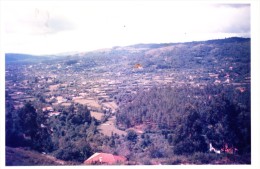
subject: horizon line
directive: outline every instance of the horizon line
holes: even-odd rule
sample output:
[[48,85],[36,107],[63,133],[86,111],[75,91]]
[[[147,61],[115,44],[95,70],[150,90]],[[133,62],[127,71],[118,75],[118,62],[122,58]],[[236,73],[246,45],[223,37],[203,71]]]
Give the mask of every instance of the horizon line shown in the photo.
[[[7,55],[5,54],[19,54],[23,55],[40,56],[55,56],[77,54],[82,53],[86,53],[93,52],[101,50],[105,50],[117,48],[127,47],[131,47],[139,45],[147,45],[151,44],[153,45],[168,44],[172,44],[172,45],[176,44],[193,43],[200,42],[204,42],[218,40],[222,40],[235,38],[246,39],[251,39],[251,37],[233,36],[234,37],[216,38],[204,40],[185,41],[181,42],[167,42],[157,43],[153,42],[149,43],[138,43],[127,45],[116,45],[116,46],[100,48],[87,51],[68,51],[60,52],[49,54],[37,54],[29,53],[11,52],[4,52],[5,56]],[[69,54],[70,53],[72,54]]]

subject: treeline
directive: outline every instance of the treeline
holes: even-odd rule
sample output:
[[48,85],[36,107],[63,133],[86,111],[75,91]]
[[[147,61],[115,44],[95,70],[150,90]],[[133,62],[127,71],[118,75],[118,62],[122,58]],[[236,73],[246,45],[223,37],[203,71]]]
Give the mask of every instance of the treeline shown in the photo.
[[[166,87],[162,88],[156,87],[146,91],[141,90],[135,95],[125,95],[117,96],[119,104],[119,111],[117,115],[117,123],[118,127],[126,129],[128,135],[122,136],[113,133],[111,137],[102,135],[97,129],[99,122],[90,117],[89,109],[79,104],[72,105],[61,110],[62,113],[58,116],[47,117],[39,108],[40,106],[35,103],[28,103],[22,108],[15,110],[10,99],[6,104],[6,145],[13,147],[24,147],[46,153],[55,156],[56,158],[68,161],[76,161],[81,163],[95,152],[105,152],[125,156],[128,160],[127,164],[158,164],[158,162],[164,164],[181,164],[185,163],[206,164],[220,163],[225,164],[241,163],[246,164],[250,163],[250,151],[251,147],[250,140],[251,136],[250,119],[250,92],[249,85],[244,92],[235,89],[231,86],[222,86],[209,86],[194,88],[190,86],[174,87]],[[234,155],[229,155],[224,152],[220,154],[214,154],[209,152],[209,142],[217,149],[220,150],[227,145],[234,150]],[[130,128],[138,125],[144,126],[143,134],[139,134]]]
[[234,86],[210,85],[202,87],[193,87],[189,86],[175,87],[166,87],[162,88],[156,87],[146,91],[141,90],[134,95],[117,97],[120,101],[119,110],[117,114],[117,126],[125,129],[139,125],[143,125],[145,133],[162,133],[167,141],[173,148],[174,154],[190,154],[198,152],[208,152],[210,142],[217,149],[225,151],[225,146],[237,151],[240,154],[246,154],[251,152],[251,137],[250,104],[250,88],[248,86],[246,91],[242,92],[234,88]]
[[31,103],[27,103],[21,108],[17,110],[15,110],[11,102],[7,102],[6,105],[6,144],[7,146],[16,147],[30,147],[33,149],[41,152],[46,151],[44,152],[49,152],[53,150],[53,146],[49,132],[46,127],[42,127],[42,126],[44,122],[44,118],[36,113],[36,109],[33,107]]
[[29,102],[25,104],[22,108],[15,110],[11,102],[6,102],[6,146],[15,147],[25,147],[30,149],[35,150],[41,153],[47,153],[52,155],[59,159],[69,161],[73,161],[82,162],[92,155],[98,146],[95,147],[91,144],[91,138],[93,141],[94,134],[97,133],[96,125],[96,121],[90,116],[90,112],[85,106],[79,105],[73,105],[63,110],[62,115],[58,116],[47,117],[47,115],[40,110],[36,110],[33,103]]

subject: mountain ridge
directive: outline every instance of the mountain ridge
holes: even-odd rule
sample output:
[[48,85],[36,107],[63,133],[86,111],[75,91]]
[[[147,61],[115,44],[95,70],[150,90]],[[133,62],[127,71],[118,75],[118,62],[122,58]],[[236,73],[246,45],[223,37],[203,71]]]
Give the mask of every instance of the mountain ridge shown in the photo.
[[244,42],[251,40],[251,38],[235,37],[229,37],[231,38],[219,39],[214,39],[202,41],[179,42],[171,43],[140,43],[131,45],[123,46],[115,46],[110,48],[94,50],[93,51],[81,52],[74,52],[76,51],[71,52],[67,52],[55,54],[47,55],[37,55],[21,53],[6,53],[5,56],[6,62],[27,61],[32,61],[48,59],[51,57],[60,57],[77,56],[81,56],[85,54],[98,52],[102,52],[121,49],[122,50],[126,50],[130,48],[141,49],[159,49],[159,48],[171,46],[181,44],[190,44],[205,43],[205,44],[209,43],[218,44],[225,43]]

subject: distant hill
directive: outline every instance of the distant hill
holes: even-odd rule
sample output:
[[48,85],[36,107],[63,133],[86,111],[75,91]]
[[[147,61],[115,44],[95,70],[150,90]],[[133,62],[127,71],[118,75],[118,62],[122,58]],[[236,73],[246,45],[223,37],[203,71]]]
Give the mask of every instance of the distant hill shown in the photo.
[[241,42],[245,42],[250,40],[250,38],[233,37],[229,37],[231,38],[219,39],[217,39],[202,41],[183,42],[175,43],[163,43],[155,44],[157,43],[147,44],[137,44],[129,46],[129,47],[138,48],[151,48],[149,49],[155,48],[153,49],[158,48],[165,47],[174,45],[178,44],[197,43],[202,43],[219,44],[228,43]]
[[8,53],[7,53],[5,56],[6,62],[10,62],[25,61],[29,61],[36,60],[35,56],[36,58],[36,56],[25,54]]
[[[138,44],[130,46],[110,48],[112,49],[104,51],[99,51],[86,53],[83,57],[86,56],[85,58],[90,57],[98,63],[98,62],[102,64],[106,60],[106,65],[115,63],[119,65],[125,63],[130,67],[131,67],[137,63],[141,64],[144,68],[141,72],[151,72],[156,70],[167,69],[178,69],[179,71],[183,71],[188,69],[192,69],[195,71],[200,70],[198,69],[216,73],[222,69],[227,70],[232,67],[235,72],[239,72],[241,67],[241,70],[245,70],[243,66],[250,64],[250,43],[251,39],[249,38],[231,37],[233,38],[218,39],[212,40],[177,43],[148,44]],[[124,66],[121,66],[122,69],[130,69]],[[241,64],[233,64],[235,63],[243,63]]]
[[5,62],[8,63],[20,62],[25,63],[36,62],[48,60],[57,58],[56,57],[56,55],[46,56],[41,56],[25,54],[13,53],[6,53],[5,56]]
[[[112,57],[119,53],[118,52],[118,51],[131,52],[133,49],[139,52],[141,48],[143,50],[141,51],[156,50],[162,50],[159,52],[161,52],[168,47],[172,47],[182,45],[188,45],[181,48],[184,48],[180,50],[190,50],[190,45],[204,44],[207,45],[221,45],[229,43],[239,43],[250,42],[250,38],[232,37],[231,38],[219,39],[218,39],[203,41],[181,42],[183,43],[161,43],[155,44],[157,43],[143,44],[136,44],[128,46],[117,46],[110,49],[106,49],[105,51],[109,53]],[[86,56],[91,55],[96,53],[100,53],[104,54],[104,50],[96,50],[98,51],[83,52],[85,53],[79,52],[69,52],[52,55],[40,56],[32,55],[28,54],[12,53],[6,53],[5,58],[6,63],[21,62],[36,62],[55,59],[60,59],[69,57]],[[174,53],[175,51],[170,50],[170,52],[168,48],[168,52]]]
[[225,43],[229,43],[242,42],[246,42],[250,40],[250,38],[246,38],[236,37],[233,37],[229,38],[221,39],[209,40],[205,42],[218,44]]
[[47,155],[41,154],[35,151],[26,150],[23,148],[18,148],[6,147],[6,166],[25,166],[38,165],[36,166],[43,165],[41,166],[48,165],[77,165],[77,163],[73,162],[66,162],[61,160],[57,160],[57,159],[51,156]]

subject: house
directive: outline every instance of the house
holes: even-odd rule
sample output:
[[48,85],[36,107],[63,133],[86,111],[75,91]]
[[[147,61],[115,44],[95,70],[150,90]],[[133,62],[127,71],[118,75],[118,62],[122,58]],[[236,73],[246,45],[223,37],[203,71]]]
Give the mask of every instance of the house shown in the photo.
[[51,112],[47,115],[50,117],[52,116],[56,116],[60,115],[60,112]]
[[45,112],[53,112],[55,110],[51,107],[50,106],[42,108],[42,111]]
[[90,165],[92,164],[96,164],[100,165],[104,164],[107,165],[120,164],[124,164],[126,162],[126,158],[122,156],[112,155],[114,154],[102,153],[96,153],[94,154],[86,160],[85,159],[84,164]]

